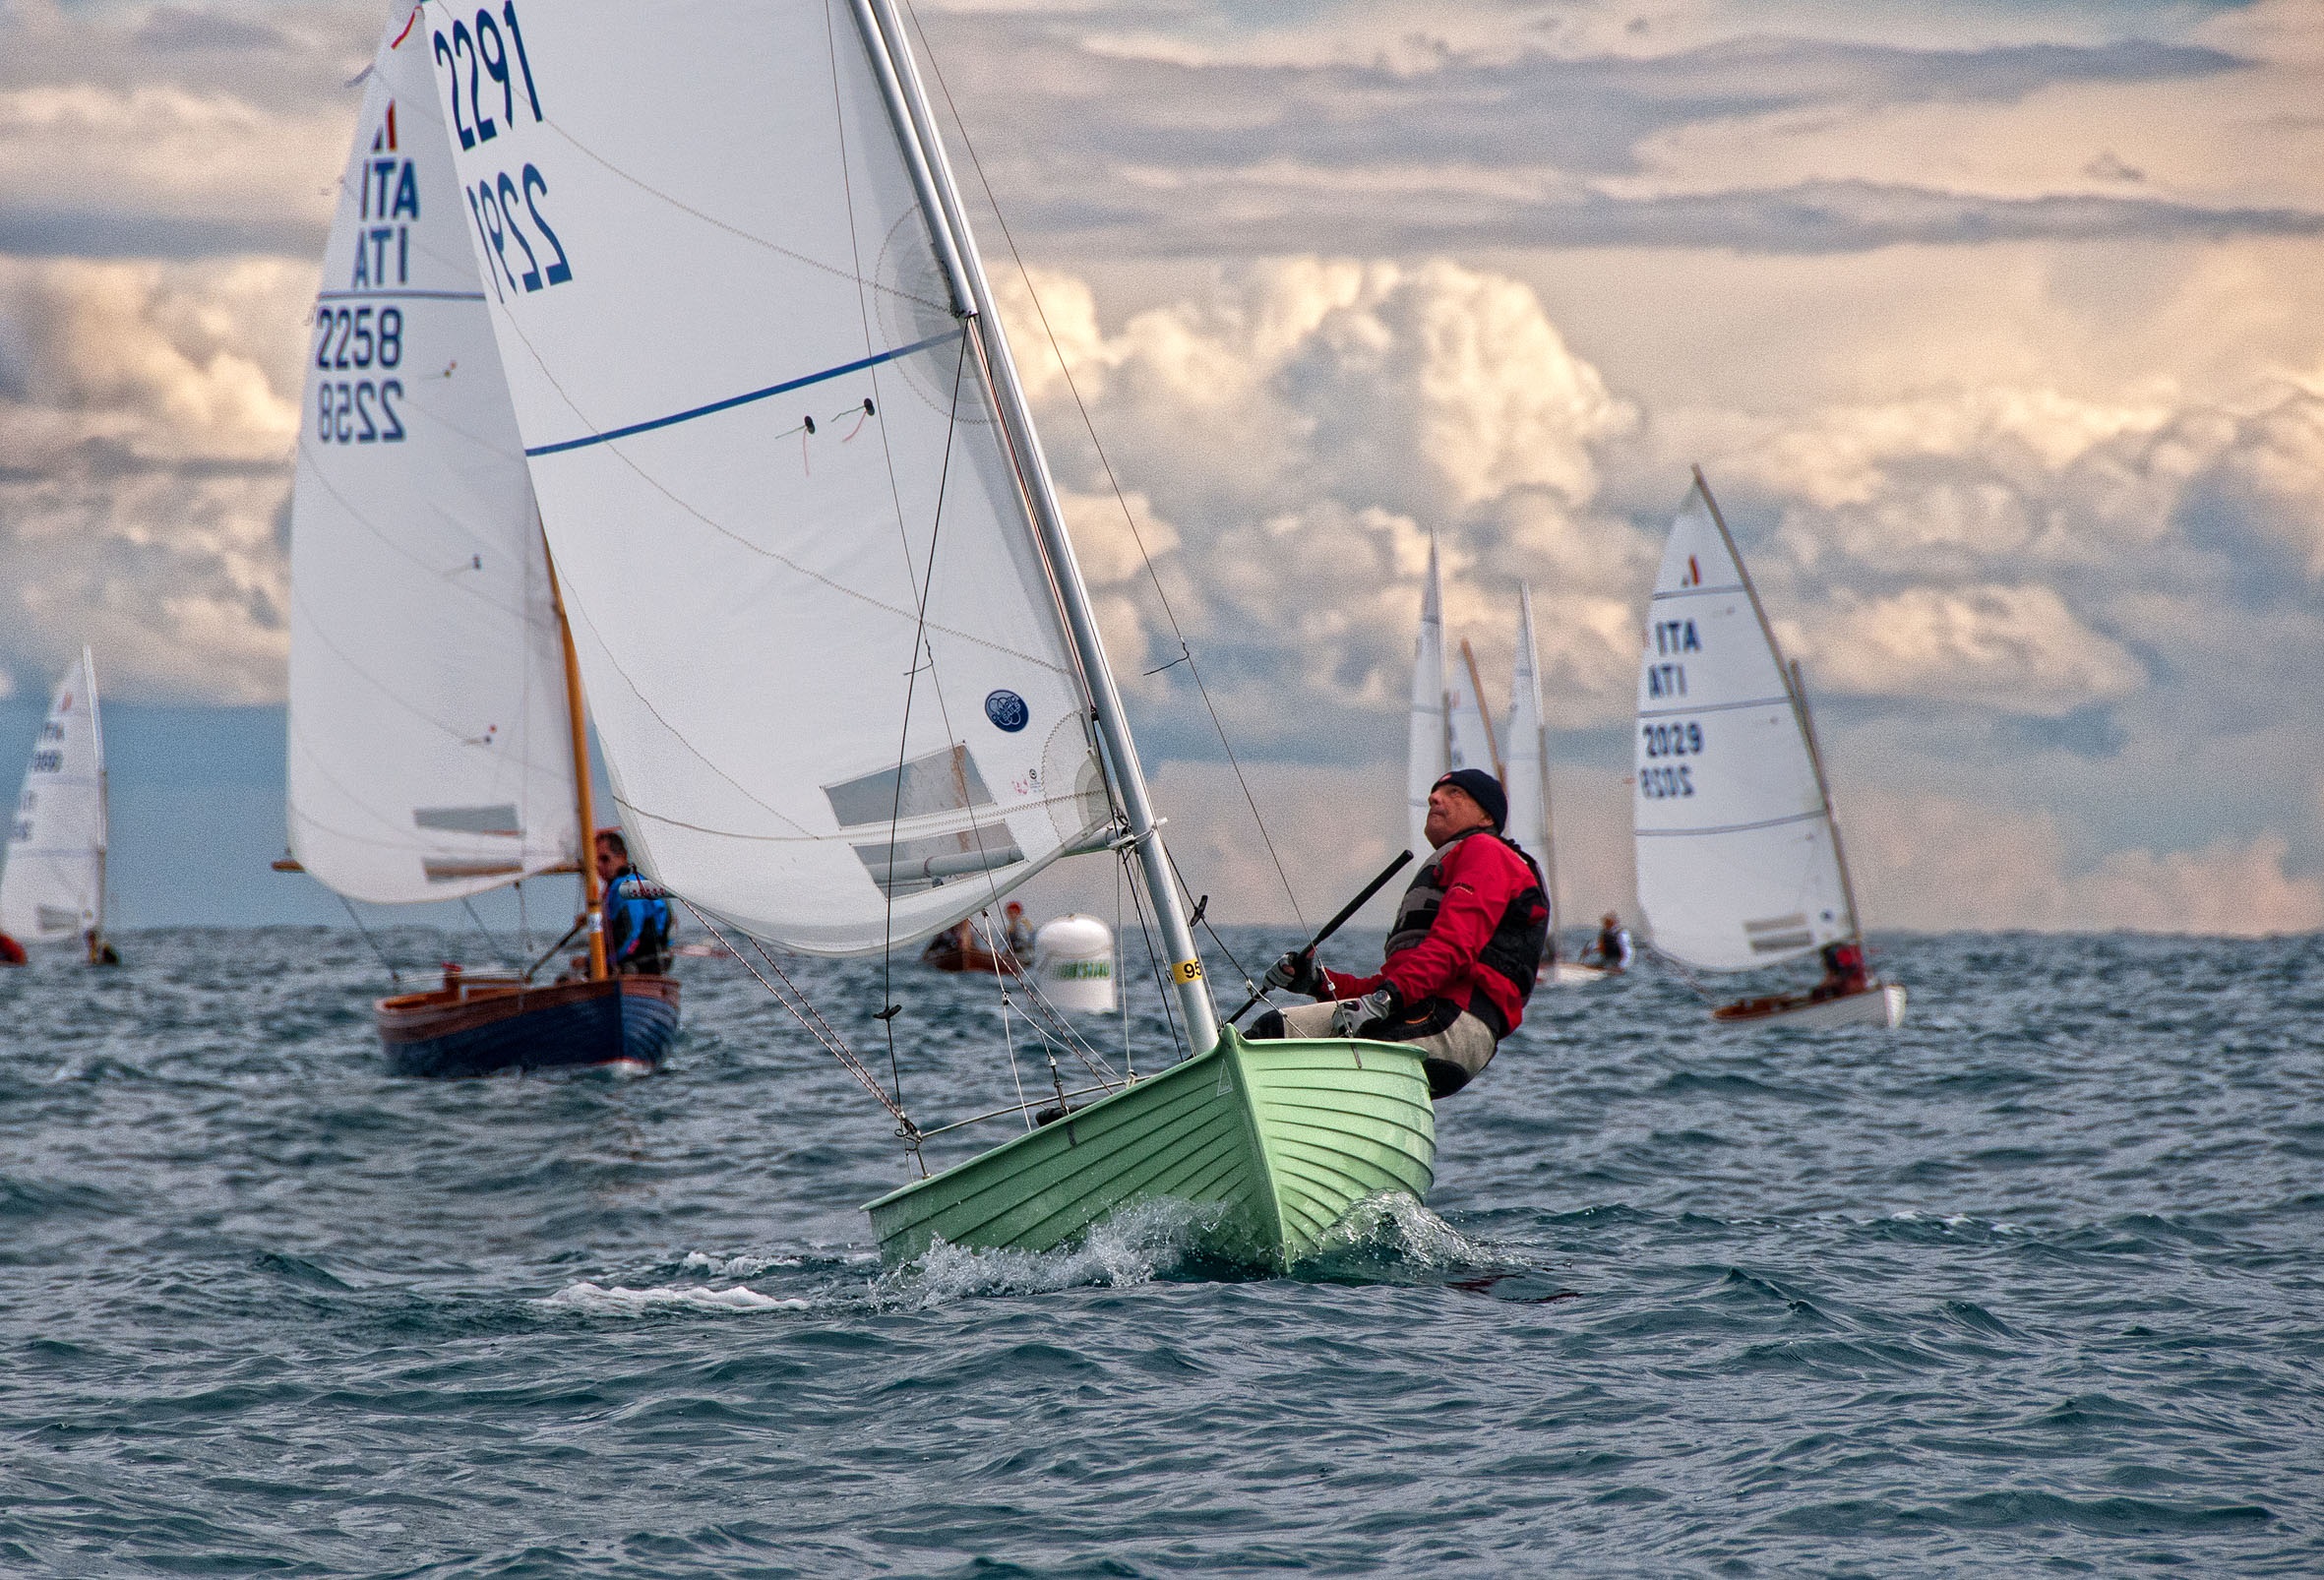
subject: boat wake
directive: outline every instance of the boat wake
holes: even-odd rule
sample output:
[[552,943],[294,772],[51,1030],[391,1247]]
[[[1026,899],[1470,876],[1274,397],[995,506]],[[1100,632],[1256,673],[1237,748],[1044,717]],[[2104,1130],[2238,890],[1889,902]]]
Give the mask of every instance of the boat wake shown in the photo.
[[1470,1240],[1409,1194],[1393,1191],[1360,1200],[1320,1237],[1316,1251],[1294,1266],[1294,1276],[1320,1282],[1445,1282],[1460,1278],[1492,1277],[1529,1270],[1530,1264],[1515,1254]]
[[535,1303],[539,1307],[593,1316],[630,1317],[677,1312],[743,1313],[807,1310],[812,1304],[804,1299],[771,1297],[740,1285],[724,1288],[661,1286],[642,1289],[602,1286],[582,1280]]
[[875,1285],[875,1300],[892,1308],[930,1308],[967,1298],[1046,1293],[1080,1287],[1126,1287],[1177,1275],[1207,1276],[1201,1246],[1224,1217],[1224,1208],[1170,1199],[1148,1199],[1110,1216],[1071,1245],[1043,1252],[1009,1249],[973,1249],[938,1242],[919,1257],[884,1274]]

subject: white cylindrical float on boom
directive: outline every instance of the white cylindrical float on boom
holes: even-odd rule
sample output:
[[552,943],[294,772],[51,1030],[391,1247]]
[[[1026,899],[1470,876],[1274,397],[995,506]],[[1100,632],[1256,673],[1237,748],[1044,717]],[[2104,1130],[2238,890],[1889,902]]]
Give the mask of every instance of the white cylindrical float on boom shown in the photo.
[[1034,973],[1042,995],[1060,1009],[1077,1013],[1108,1013],[1117,1008],[1115,942],[1111,930],[1102,922],[1086,915],[1067,914],[1045,923],[1035,936]]

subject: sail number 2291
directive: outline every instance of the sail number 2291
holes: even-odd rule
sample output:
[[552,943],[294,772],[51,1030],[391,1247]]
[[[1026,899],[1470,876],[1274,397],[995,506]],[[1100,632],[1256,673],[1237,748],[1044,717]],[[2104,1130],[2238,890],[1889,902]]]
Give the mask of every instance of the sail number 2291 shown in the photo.
[[[436,30],[431,40],[436,63],[447,70],[454,126],[462,150],[472,150],[518,128],[520,109],[536,124],[545,119],[513,0],[506,0],[497,22],[489,8],[479,8],[472,18]],[[485,271],[502,300],[504,278],[509,291],[533,292],[570,281],[574,274],[566,250],[539,204],[549,193],[549,182],[535,163],[526,162],[515,173],[503,170],[486,174],[463,191],[480,238],[498,268]],[[488,76],[498,88],[497,101],[482,80]]]

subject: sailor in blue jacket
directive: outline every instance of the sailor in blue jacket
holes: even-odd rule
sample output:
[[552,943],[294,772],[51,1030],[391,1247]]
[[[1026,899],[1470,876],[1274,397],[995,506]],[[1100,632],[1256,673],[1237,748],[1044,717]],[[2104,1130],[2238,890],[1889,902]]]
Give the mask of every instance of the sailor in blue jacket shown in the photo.
[[671,960],[672,914],[668,901],[651,892],[631,865],[624,835],[616,828],[604,828],[595,835],[595,862],[598,875],[605,885],[603,908],[608,969],[618,974],[667,974]]

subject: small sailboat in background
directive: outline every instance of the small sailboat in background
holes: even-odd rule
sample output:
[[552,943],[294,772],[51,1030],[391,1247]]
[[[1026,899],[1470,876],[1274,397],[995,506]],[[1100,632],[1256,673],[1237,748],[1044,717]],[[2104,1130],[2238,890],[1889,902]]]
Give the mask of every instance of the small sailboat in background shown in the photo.
[[288,870],[303,870],[348,900],[390,905],[459,899],[544,874],[580,871],[589,935],[588,979],[533,986],[527,973],[446,969],[443,987],[380,1000],[374,1016],[393,1068],[411,1075],[470,1075],[501,1068],[658,1062],[677,1027],[679,985],[669,976],[608,975],[586,834],[593,827],[581,693],[475,263],[464,235],[469,220],[435,99],[426,30],[398,18],[376,55],[327,252],[311,348],[292,508],[292,614],[288,746]]
[[1056,859],[1100,851],[1131,868],[1158,939],[1187,1058],[1157,1074],[1126,1079],[1087,1049],[1100,1095],[1038,1127],[1025,1098],[983,1119],[1022,1117],[1024,1133],[867,1204],[885,1254],[910,1257],[934,1242],[1044,1250],[1130,1204],[1170,1196],[1223,1209],[1207,1247],[1269,1267],[1299,1258],[1356,1199],[1392,1189],[1424,1194],[1434,1174],[1433,1110],[1416,1049],[1337,1040],[1250,1043],[1220,1027],[1060,505],[903,29],[889,0],[646,8],[611,0],[512,1],[497,14],[422,8],[498,341],[624,826],[648,870],[715,927],[739,932],[768,967],[762,980],[891,1116],[913,1162],[931,1135],[782,971],[775,951],[887,956],[1000,901]]
[[0,937],[21,942],[80,941],[90,964],[119,964],[119,957],[104,933],[108,822],[107,790],[101,723],[92,653],[86,645],[80,659],[60,678],[32,753],[9,831],[4,868],[0,868]]
[[1896,1026],[1902,1021],[1907,992],[1869,973],[1853,888],[1799,669],[1787,662],[1699,467],[1688,499],[1675,521],[1652,593],[1637,698],[1634,820],[1638,898],[1653,929],[1655,949],[1688,967],[1719,972],[1763,968],[1825,950],[1826,980],[1809,993],[1749,998],[1713,1010],[1720,1025]]
[[1448,731],[1438,542],[1432,531],[1421,614],[1417,630],[1408,722],[1407,781],[1408,850],[1429,849],[1425,831],[1429,793],[1449,766]]
[[1417,634],[1409,717],[1407,803],[1411,849],[1428,849],[1425,831],[1428,794],[1446,770],[1474,766],[1505,778],[1473,649],[1464,638],[1448,675],[1441,611],[1442,597],[1437,539],[1432,531],[1423,606]]
[[1553,914],[1546,954],[1537,978],[1542,985],[1576,986],[1607,980],[1605,969],[1558,959],[1558,927],[1564,917],[1560,898],[1554,822],[1549,785],[1549,748],[1540,688],[1538,653],[1530,587],[1521,583],[1519,634],[1513,661],[1504,756],[1509,831],[1520,843],[1538,851]]

